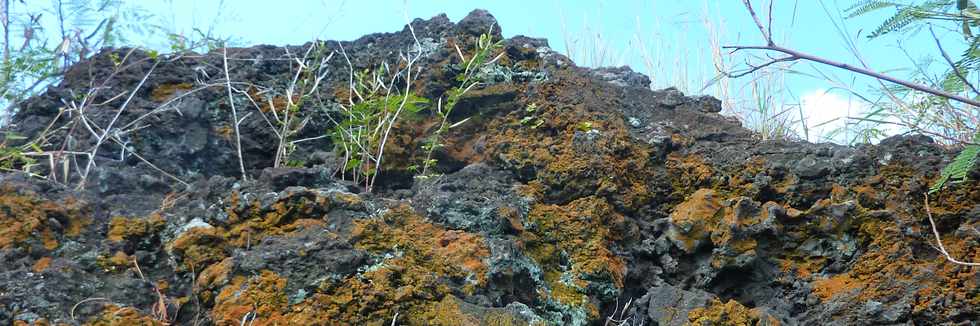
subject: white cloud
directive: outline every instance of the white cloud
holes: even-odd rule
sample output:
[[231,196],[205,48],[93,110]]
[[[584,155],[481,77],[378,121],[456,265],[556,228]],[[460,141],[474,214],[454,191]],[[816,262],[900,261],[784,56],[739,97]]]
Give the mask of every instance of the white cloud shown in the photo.
[[[835,138],[833,133],[845,126],[848,116],[853,116],[858,111],[862,109],[859,104],[841,96],[823,89],[819,89],[806,92],[800,97],[800,105],[802,109],[804,120],[809,129],[809,135],[811,140],[821,140],[825,139],[839,143],[845,140],[838,133]],[[802,129],[802,125],[798,128]]]
[[[858,98],[839,94],[825,89],[818,89],[803,93],[799,100],[805,122],[809,129],[809,140],[818,142],[827,141],[842,144],[849,143],[857,134],[858,126],[853,125],[861,121],[853,119],[863,117],[869,112],[870,106]],[[885,132],[893,134],[898,132],[898,128],[893,128],[889,126],[881,126],[886,128]],[[797,131],[799,135],[804,135],[802,126],[798,126]],[[874,117],[878,119],[887,120],[880,117]]]

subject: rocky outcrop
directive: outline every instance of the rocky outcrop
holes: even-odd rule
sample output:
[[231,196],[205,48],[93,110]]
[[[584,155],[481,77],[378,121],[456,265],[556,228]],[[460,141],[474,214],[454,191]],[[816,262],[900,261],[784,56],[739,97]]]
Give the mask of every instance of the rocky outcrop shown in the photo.
[[[0,178],[0,324],[239,324],[598,325],[610,318],[638,325],[739,325],[970,324],[980,318],[980,279],[975,268],[950,263],[935,249],[922,195],[951,154],[922,135],[892,137],[879,144],[852,147],[791,141],[763,141],[720,112],[720,102],[710,97],[689,97],[673,89],[650,91],[648,78],[625,68],[586,69],[549,49],[545,40],[518,36],[505,40],[501,58],[481,72],[484,83],[460,98],[451,120],[470,119],[449,131],[434,154],[438,175],[415,179],[409,166],[425,158],[424,144],[439,122],[431,106],[396,126],[377,188],[370,194],[344,174],[330,138],[321,136],[339,116],[351,72],[345,60],[327,60],[317,100],[298,107],[308,119],[289,158],[291,167],[273,168],[277,137],[260,112],[283,98],[277,91],[296,73],[288,57],[312,46],[229,48],[228,74],[256,104],[237,94],[244,179],[240,170],[221,52],[159,56],[133,49],[109,49],[71,68],[62,83],[26,103],[6,131],[28,137],[4,139],[12,147],[34,140],[45,151],[101,145],[84,184],[80,174],[88,162],[85,157],[28,167],[35,176],[6,171]],[[457,45],[463,50],[496,21],[488,12],[476,11],[455,25],[444,16],[415,21],[401,32],[369,35],[352,42],[325,42],[327,51],[346,54],[356,70],[396,62],[399,51],[422,50],[416,94],[433,100],[458,83]],[[980,186],[973,182],[954,186],[930,198],[930,208],[948,253],[963,260],[980,261]],[[84,117],[65,113],[70,106],[86,105]],[[114,125],[111,140],[97,137],[108,125]]]

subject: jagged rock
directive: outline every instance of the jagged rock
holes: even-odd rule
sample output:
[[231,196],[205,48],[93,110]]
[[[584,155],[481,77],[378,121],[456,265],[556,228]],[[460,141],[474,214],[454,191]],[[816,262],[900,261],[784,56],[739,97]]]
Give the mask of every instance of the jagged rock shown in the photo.
[[645,310],[645,319],[658,325],[671,326],[679,326],[688,324],[688,314],[693,309],[705,307],[715,296],[709,293],[697,290],[691,291],[687,291],[671,285],[666,285],[658,287],[652,288],[642,297],[635,303],[640,306],[641,311]]
[[495,38],[500,39],[502,34],[502,27],[498,25],[497,21],[494,16],[487,11],[480,9],[476,9],[471,12],[456,24],[455,28],[462,32],[462,33],[477,37],[490,31]]
[[480,233],[497,234],[523,229],[529,205],[528,201],[515,192],[516,180],[509,174],[478,163],[464,168],[452,174],[430,178],[416,183],[416,193],[413,199],[413,207],[435,222],[451,228]]
[[[410,167],[429,158],[425,149],[440,121],[430,104],[393,127],[373,193],[365,192],[365,180],[344,170],[344,152],[333,152],[334,138],[323,135],[341,115],[350,76],[346,60],[328,61],[318,98],[298,109],[307,117],[283,167],[272,168],[281,145],[263,114],[273,109],[239,96],[233,102],[244,112],[240,127],[243,173],[233,130],[227,88],[206,86],[224,81],[223,58],[219,52],[188,56],[162,56],[151,74],[152,57],[134,49],[120,72],[113,60],[131,49],[107,49],[67,70],[64,81],[25,103],[8,129],[33,140],[51,124],[44,150],[67,144],[86,151],[99,140],[63,116],[53,122],[62,101],[87,92],[93,78],[106,82],[89,103],[101,103],[133,91],[146,75],[146,81],[123,112],[112,105],[87,111],[87,122],[104,127],[120,113],[113,140],[102,143],[93,166],[37,164],[30,170],[49,179],[0,172],[0,317],[0,323],[133,323],[161,318],[159,302],[168,308],[169,323],[388,324],[394,319],[400,324],[527,324],[584,325],[603,323],[634,298],[632,315],[651,324],[968,324],[978,317],[977,270],[951,263],[936,251],[930,224],[924,218],[923,193],[952,154],[924,136],[895,136],[876,145],[844,146],[785,140],[762,141],[732,118],[721,115],[720,100],[703,96],[689,97],[675,89],[649,90],[649,78],[625,68],[586,69],[548,48],[547,40],[518,36],[504,41],[501,60],[479,70],[484,82],[460,98],[449,120],[457,125],[441,135],[429,174],[418,178]],[[455,25],[444,15],[412,21],[412,30],[368,35],[342,44],[354,70],[372,68],[409,49],[421,51],[413,92],[435,102],[458,83],[459,59],[452,44],[465,46],[497,22],[487,11],[475,11]],[[962,260],[979,260],[980,187],[969,181],[930,197],[931,210],[948,253]],[[294,73],[286,56],[308,50],[309,46],[228,48],[230,78],[269,88],[261,103],[286,100],[274,91]],[[24,142],[0,132],[0,142],[21,146]],[[340,53],[338,42],[325,42],[325,50]],[[240,89],[253,97],[258,90]]]
[[[623,66],[621,67],[606,67],[598,68],[592,71],[599,79],[622,87],[629,87],[648,88],[651,82],[648,76],[635,72],[627,66]],[[683,97],[683,93],[678,96]],[[666,104],[665,105],[671,106],[673,105]]]

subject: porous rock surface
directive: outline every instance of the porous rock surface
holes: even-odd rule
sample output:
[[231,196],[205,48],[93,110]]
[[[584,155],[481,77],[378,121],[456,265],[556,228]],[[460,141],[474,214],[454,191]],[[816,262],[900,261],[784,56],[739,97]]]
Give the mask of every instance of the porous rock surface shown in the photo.
[[[483,73],[486,82],[461,98],[452,120],[471,119],[450,131],[436,155],[438,176],[414,179],[408,166],[425,156],[420,144],[437,126],[430,109],[396,126],[378,188],[371,194],[341,176],[329,137],[299,143],[289,168],[272,168],[276,139],[258,113],[245,116],[239,129],[247,180],[242,179],[233,137],[221,52],[153,57],[140,50],[109,49],[69,69],[64,81],[28,102],[6,130],[33,139],[45,131],[47,151],[69,141],[74,148],[90,148],[131,94],[135,94],[115,121],[116,141],[104,141],[85,185],[77,187],[85,159],[72,160],[70,169],[38,167],[33,170],[49,180],[6,171],[0,177],[0,324],[192,325],[604,325],[609,319],[630,321],[627,325],[974,325],[980,317],[979,269],[952,264],[936,251],[922,196],[952,154],[923,136],[903,136],[856,147],[789,141],[761,141],[733,119],[720,115],[720,101],[709,97],[689,97],[673,89],[651,91],[648,78],[627,68],[586,69],[549,49],[546,40],[517,36],[504,41],[504,56]],[[433,100],[458,83],[453,77],[460,70],[455,44],[464,50],[496,21],[487,11],[475,11],[456,24],[443,15],[410,23],[424,50],[416,93]],[[949,254],[962,260],[980,262],[980,186],[970,181],[931,197],[930,208]],[[295,70],[287,55],[301,53],[308,45],[283,48],[268,46],[228,49],[230,79],[281,89]],[[326,42],[338,54],[341,44],[356,70],[393,62],[416,44],[408,27],[399,32],[369,35],[352,42]],[[336,57],[328,63],[320,104],[303,106],[311,119],[299,138],[322,136],[338,113],[349,78],[347,62]],[[76,117],[58,113],[88,93],[86,121],[92,130],[65,128]],[[239,96],[238,109],[245,113],[257,110]]]

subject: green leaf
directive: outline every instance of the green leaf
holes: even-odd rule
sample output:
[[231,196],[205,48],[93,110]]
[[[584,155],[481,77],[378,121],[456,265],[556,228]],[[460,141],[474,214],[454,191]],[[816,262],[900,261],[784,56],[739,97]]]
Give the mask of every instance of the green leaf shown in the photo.
[[352,171],[361,167],[362,160],[356,158],[352,158],[347,161],[346,170],[348,172]]
[[889,1],[861,1],[843,11],[849,13],[846,18],[852,18],[860,16],[882,9],[890,7],[895,7],[899,5],[899,4]]
[[9,132],[4,132],[4,136],[6,140],[23,140],[28,138],[17,133],[7,131]]
[[[940,174],[940,178],[930,187],[929,192],[931,194],[937,193],[949,184],[961,183],[967,181],[970,173],[976,165],[978,157],[980,154],[980,145],[974,144],[970,144],[965,147],[954,159],[950,164],[943,168]],[[980,132],[978,132],[974,138],[974,142],[980,141]]]

